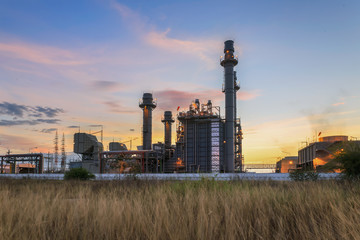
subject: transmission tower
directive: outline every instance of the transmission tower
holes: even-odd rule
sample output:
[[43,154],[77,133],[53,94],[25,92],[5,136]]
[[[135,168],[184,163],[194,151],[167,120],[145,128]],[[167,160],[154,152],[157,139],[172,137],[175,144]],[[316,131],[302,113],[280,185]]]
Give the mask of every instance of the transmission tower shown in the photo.
[[61,159],[61,171],[64,172],[65,172],[66,166],[66,159],[65,144],[65,139],[64,134],[63,132],[62,141],[62,145],[61,150],[62,154]]
[[54,141],[54,146],[55,144],[54,151],[54,156],[55,166],[55,170],[56,170],[58,162],[58,131],[56,131],[56,135]]

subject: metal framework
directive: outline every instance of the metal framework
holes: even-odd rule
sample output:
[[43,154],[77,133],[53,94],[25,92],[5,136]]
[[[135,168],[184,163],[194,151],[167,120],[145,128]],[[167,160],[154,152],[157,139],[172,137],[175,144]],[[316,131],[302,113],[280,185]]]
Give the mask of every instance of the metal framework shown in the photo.
[[276,164],[245,164],[243,165],[244,171],[247,169],[276,169]]
[[[17,162],[28,162],[32,163],[34,162],[36,167],[35,168],[35,173],[39,174],[43,173],[43,169],[44,159],[43,154],[9,154],[7,155],[0,155],[1,166],[0,169],[1,174],[5,173],[4,172],[4,162],[16,165]],[[13,168],[13,172],[11,173],[15,173],[15,168]]]
[[157,155],[157,153],[151,150],[143,150],[133,151],[129,150],[131,151],[105,151],[101,153],[100,154],[100,173],[106,173],[110,170],[110,165],[119,161],[119,159],[130,160],[134,160],[139,161],[139,162],[141,166],[141,171],[142,173],[153,172],[158,172],[159,167],[159,163]]
[[178,113],[177,139],[176,150],[176,165],[177,169],[184,167],[183,171],[188,172],[220,172],[222,165],[220,162],[223,145],[223,123],[220,117],[220,108],[216,106],[212,106],[210,99],[206,104],[200,104],[200,102],[197,98],[189,107],[189,111]]

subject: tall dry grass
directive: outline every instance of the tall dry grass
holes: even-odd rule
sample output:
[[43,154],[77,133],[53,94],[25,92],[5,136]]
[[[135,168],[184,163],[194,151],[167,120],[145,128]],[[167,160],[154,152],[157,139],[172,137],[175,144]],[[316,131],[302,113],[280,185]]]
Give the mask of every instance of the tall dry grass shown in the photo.
[[308,182],[303,183],[287,182],[280,183],[268,182],[218,182],[205,180],[198,182],[153,182],[137,181],[99,182],[95,181],[85,182],[14,180],[0,180],[0,239],[360,239],[360,183]]

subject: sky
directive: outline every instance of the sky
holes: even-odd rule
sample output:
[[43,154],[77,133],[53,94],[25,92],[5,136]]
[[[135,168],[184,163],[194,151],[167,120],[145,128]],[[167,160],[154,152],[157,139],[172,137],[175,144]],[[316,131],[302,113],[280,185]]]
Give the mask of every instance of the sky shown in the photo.
[[[141,144],[142,111],[137,105],[144,92],[151,92],[157,100],[157,107],[153,113],[153,142],[164,141],[161,117],[166,109],[176,113],[178,105],[184,111],[196,97],[203,102],[210,100],[224,110],[224,96],[221,90],[223,79],[223,70],[219,63],[219,58],[223,53],[224,41],[230,39],[235,41],[235,52],[240,62],[235,68],[241,88],[238,94],[237,113],[241,118],[244,135],[243,148],[245,163],[273,163],[284,156],[293,155],[308,141],[313,141],[319,132],[323,135],[346,135],[360,138],[360,2],[356,0],[280,1],[170,1],[118,1],[114,0],[60,1],[36,0],[32,1],[2,0],[0,4],[0,154],[4,154],[9,148],[13,153],[40,152],[53,152],[55,132],[65,135],[66,149],[70,154],[73,147],[73,134],[79,131],[98,132],[103,125],[105,150],[111,140],[125,142],[135,137],[133,146]],[[173,130],[173,144],[176,138]]]

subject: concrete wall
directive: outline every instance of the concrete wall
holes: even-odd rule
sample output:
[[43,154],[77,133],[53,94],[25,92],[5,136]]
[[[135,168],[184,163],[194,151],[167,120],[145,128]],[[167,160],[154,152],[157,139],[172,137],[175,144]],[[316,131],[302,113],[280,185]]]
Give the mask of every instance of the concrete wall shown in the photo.
[[[265,181],[269,180],[274,181],[290,181],[289,174],[287,173],[254,174],[250,173],[223,173],[219,174],[209,173],[200,174],[194,173],[180,173],[176,174],[173,173],[169,174],[95,174],[97,180],[123,180],[137,178],[135,179],[148,180],[186,180],[197,181],[205,178],[208,179],[213,179],[218,181],[241,180],[260,180]],[[21,179],[40,179],[59,180],[63,180],[63,174],[0,174],[0,178]],[[320,173],[318,178],[325,180],[336,179],[341,175],[337,173]]]

